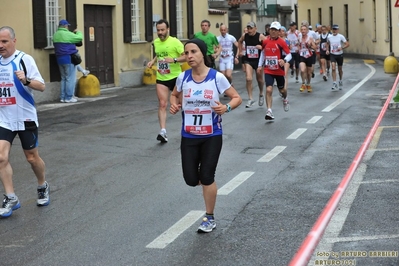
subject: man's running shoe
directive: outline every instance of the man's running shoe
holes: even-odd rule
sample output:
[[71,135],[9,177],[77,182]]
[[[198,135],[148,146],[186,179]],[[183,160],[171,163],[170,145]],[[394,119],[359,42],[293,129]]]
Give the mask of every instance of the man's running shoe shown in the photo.
[[247,103],[246,108],[248,108],[252,107],[255,102],[254,100],[249,99]]
[[261,95],[260,94],[258,104],[259,106],[263,106],[264,102],[264,97],[265,96]]
[[16,195],[14,199],[9,198],[7,195],[4,195],[4,200],[3,198],[2,206],[0,209],[0,217],[6,218],[7,217],[11,216],[13,210],[16,210],[21,207],[19,200],[17,196]]
[[212,230],[216,228],[216,224],[214,218],[215,217],[209,216],[205,216],[202,221],[199,227],[197,232],[200,233],[207,233],[212,232]]
[[306,86],[303,82],[299,90],[301,92],[303,92],[306,88]]
[[291,78],[295,77],[294,76],[294,70],[292,68],[291,73]]
[[331,74],[330,73],[329,69],[327,69],[327,75]]
[[306,84],[306,88],[309,94],[310,93],[312,92],[312,88],[310,84],[308,84],[307,86]]
[[289,101],[286,99],[284,99],[283,102],[283,107],[285,112],[288,112],[290,108],[289,105]]
[[341,79],[339,82],[339,90],[342,90],[343,86],[343,83]]
[[323,75],[323,80],[326,81],[327,81],[327,76],[325,75]]
[[158,134],[157,139],[159,141],[161,141],[161,143],[165,143],[169,141],[168,140],[167,135],[165,131],[162,131]]
[[314,72],[312,72],[312,78],[316,77],[315,76]]
[[336,82],[333,82],[333,85],[331,89],[334,90],[338,89],[338,86]]
[[40,188],[38,188],[37,191],[38,193],[37,206],[45,206],[49,205],[50,201],[50,197],[49,195],[50,191],[50,187],[46,180],[44,186],[46,187]]
[[271,110],[268,110],[265,117],[265,120],[274,120],[274,116]]
[[298,77],[296,77],[296,83],[299,83]]

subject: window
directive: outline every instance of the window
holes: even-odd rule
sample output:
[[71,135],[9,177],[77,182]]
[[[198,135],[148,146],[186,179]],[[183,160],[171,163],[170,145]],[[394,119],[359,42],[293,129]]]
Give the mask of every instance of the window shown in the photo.
[[322,9],[320,8],[318,8],[318,22],[319,24],[323,24],[322,21]]
[[141,40],[140,35],[140,11],[139,0],[131,0],[131,17],[132,41],[139,41]]
[[175,36],[179,39],[183,39],[183,11],[182,0],[176,0],[176,14],[177,32],[177,36]]
[[329,8],[329,17],[330,15],[329,20],[330,25],[332,28],[333,23],[334,25],[333,16],[333,8],[331,5]]
[[122,0],[123,25],[123,42],[126,43],[136,42],[143,41],[153,41],[153,25],[152,0]]
[[46,30],[47,44],[47,48],[52,48],[53,46],[53,41],[52,41],[54,33],[57,31],[58,27],[58,23],[60,19],[59,10],[60,8],[58,4],[58,0],[46,0]]
[[308,14],[308,21],[309,25],[313,25],[311,23],[311,11],[309,8],[307,12]]

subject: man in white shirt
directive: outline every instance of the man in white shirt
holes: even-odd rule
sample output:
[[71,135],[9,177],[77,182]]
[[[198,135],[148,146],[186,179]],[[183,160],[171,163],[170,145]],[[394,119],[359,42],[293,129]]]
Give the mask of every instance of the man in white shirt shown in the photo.
[[343,84],[342,80],[343,76],[343,68],[342,70],[343,62],[343,49],[349,47],[349,43],[343,35],[339,33],[339,27],[336,23],[332,27],[333,33],[328,36],[327,43],[327,54],[330,54],[331,65],[332,71],[332,77],[333,81],[332,90],[338,89],[336,81],[336,67],[338,64],[339,82],[339,90],[342,90]]
[[238,43],[235,37],[227,32],[228,30],[226,25],[220,25],[220,31],[221,35],[217,37],[217,39],[221,48],[218,53],[219,57],[219,69],[222,74],[226,77],[231,85],[232,81],[232,72],[234,68],[234,64],[238,64],[238,55],[234,57],[233,46],[236,46],[238,52]]
[[50,188],[45,178],[45,165],[38,152],[38,119],[32,90],[45,91],[45,83],[32,56],[16,49],[16,40],[14,31],[11,27],[5,26],[0,28],[0,67],[1,79],[3,83],[1,90],[2,97],[0,103],[0,179],[4,187],[5,192],[3,201],[0,207],[0,217],[5,218],[11,216],[12,212],[20,208],[21,206],[20,202],[14,191],[13,180],[13,171],[10,164],[9,159],[11,148],[14,138],[18,135],[25,156],[36,176],[38,185],[37,189],[38,197],[36,204],[39,206],[47,206],[50,202],[49,192]]

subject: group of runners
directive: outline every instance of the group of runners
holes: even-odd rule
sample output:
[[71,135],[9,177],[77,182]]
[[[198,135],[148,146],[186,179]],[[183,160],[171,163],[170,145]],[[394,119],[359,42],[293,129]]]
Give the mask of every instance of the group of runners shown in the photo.
[[[328,72],[331,65],[333,84],[332,89],[342,89],[342,78],[343,50],[350,45],[345,37],[338,33],[339,25],[333,25],[331,34],[327,26],[317,25],[317,32],[313,31],[307,21],[302,21],[299,31],[295,22],[291,22],[289,31],[277,21],[266,25],[266,32],[262,34],[257,31],[256,23],[248,22],[243,33],[238,39],[229,33],[225,24],[220,26],[220,37],[209,32],[211,24],[208,20],[201,21],[201,31],[195,33],[193,38],[184,44],[176,38],[169,35],[169,23],[165,20],[159,20],[156,24],[158,38],[154,41],[155,57],[147,63],[147,67],[152,68],[156,63],[157,69],[156,90],[159,102],[158,113],[160,131],[156,139],[162,143],[168,142],[166,127],[167,106],[169,101],[170,105],[169,113],[174,114],[182,110],[181,151],[183,176],[188,186],[202,185],[206,211],[204,218],[197,232],[211,232],[216,226],[213,213],[216,201],[217,188],[214,178],[217,164],[222,146],[222,138],[221,115],[230,112],[241,104],[241,98],[234,87],[232,74],[235,65],[241,61],[246,78],[246,87],[249,98],[245,108],[251,108],[255,103],[253,95],[253,76],[255,75],[259,91],[258,105],[262,107],[266,103],[266,120],[271,121],[275,119],[272,110],[273,86],[276,85],[282,99],[284,111],[289,111],[288,90],[289,71],[298,84],[300,75],[302,83],[299,91],[312,92],[311,80],[314,76],[314,65],[319,58],[320,70],[324,80],[328,81]],[[222,104],[219,99],[219,94],[231,98],[227,104]],[[179,64],[186,61],[191,68],[183,72]],[[339,74],[338,86],[336,80],[336,66]],[[217,69],[215,60],[219,60]],[[264,85],[267,91],[264,95]]]

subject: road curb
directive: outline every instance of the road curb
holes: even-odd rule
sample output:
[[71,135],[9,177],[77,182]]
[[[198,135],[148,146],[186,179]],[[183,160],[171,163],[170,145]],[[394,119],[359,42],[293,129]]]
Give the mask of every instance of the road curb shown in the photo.
[[399,102],[395,102],[394,99],[397,94],[398,94],[399,86],[396,86],[396,87],[395,91],[393,95],[394,95],[391,100],[388,106],[388,109],[399,109]]

